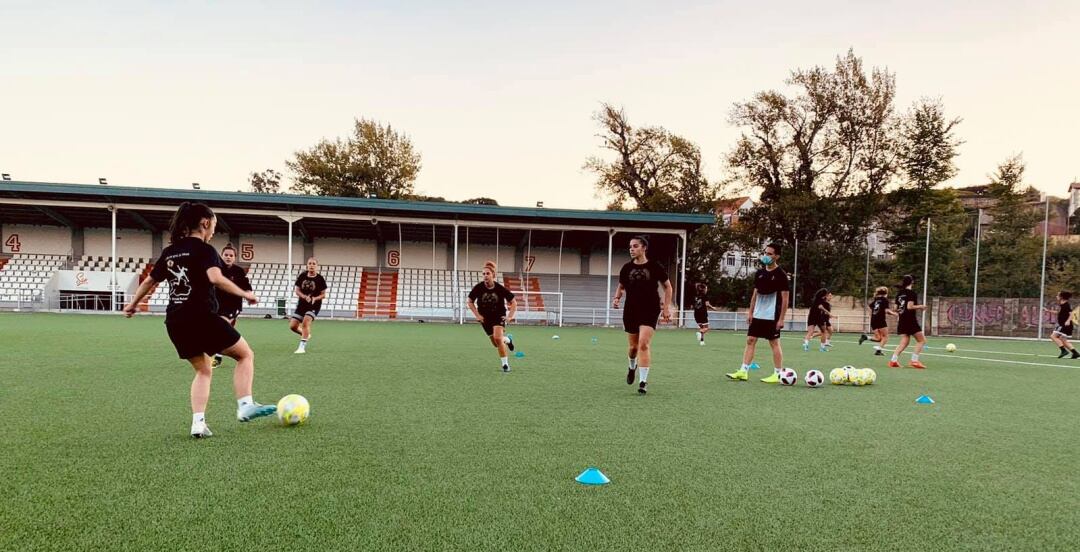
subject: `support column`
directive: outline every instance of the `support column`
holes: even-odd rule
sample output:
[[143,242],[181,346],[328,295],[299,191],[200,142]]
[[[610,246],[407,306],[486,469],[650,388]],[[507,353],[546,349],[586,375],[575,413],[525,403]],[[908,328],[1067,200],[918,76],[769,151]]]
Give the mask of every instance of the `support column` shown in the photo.
[[678,322],[680,329],[683,325],[683,315],[685,303],[686,279],[686,266],[687,246],[688,236],[686,231],[683,231],[682,236],[682,252],[680,262],[681,281],[680,285],[678,311],[679,322]]
[[117,210],[114,206],[110,206],[109,209],[111,213],[111,269],[110,286],[111,310],[115,312],[116,308],[117,277],[116,270],[116,252],[117,230]]
[[610,320],[612,297],[611,287],[613,242],[614,229],[610,229],[608,232],[608,247],[607,270],[607,277],[606,281],[607,291],[607,295],[605,311],[605,325],[610,325]]
[[85,240],[83,227],[73,226],[70,228],[71,232],[72,258],[73,262],[78,262],[85,254]]
[[[152,259],[156,260],[160,257],[163,247],[163,233],[156,230],[152,232]],[[240,246],[236,243],[237,247]]]

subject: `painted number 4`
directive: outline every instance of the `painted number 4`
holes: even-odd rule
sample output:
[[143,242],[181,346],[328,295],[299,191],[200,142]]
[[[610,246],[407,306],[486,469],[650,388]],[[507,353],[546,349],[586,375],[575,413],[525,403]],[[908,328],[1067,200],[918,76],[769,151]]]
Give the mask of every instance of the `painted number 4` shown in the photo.
[[10,252],[15,253],[19,253],[21,250],[21,245],[18,234],[11,234],[5,242],[4,241],[5,246],[9,248]]

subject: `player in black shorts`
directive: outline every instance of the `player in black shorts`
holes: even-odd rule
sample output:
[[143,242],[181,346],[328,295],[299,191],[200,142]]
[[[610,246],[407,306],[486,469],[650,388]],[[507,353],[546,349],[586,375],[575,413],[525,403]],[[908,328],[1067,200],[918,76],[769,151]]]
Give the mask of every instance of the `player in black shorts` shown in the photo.
[[[516,317],[517,304],[514,294],[494,280],[498,269],[493,261],[486,261],[483,270],[483,281],[475,285],[469,293],[467,304],[476,319],[480,322],[485,333],[498,352],[503,373],[510,372],[507,349],[514,351],[513,339],[505,334],[505,326]],[[506,311],[509,304],[509,313]]]
[[[618,310],[624,292],[626,300],[623,316],[624,331],[628,334],[629,352],[629,367],[626,379],[627,384],[633,384],[636,372],[640,372],[638,393],[647,394],[647,381],[651,360],[651,343],[659,317],[670,322],[671,314],[670,306],[673,294],[673,289],[666,272],[660,264],[647,258],[648,238],[644,236],[636,236],[630,240],[629,249],[631,260],[620,269],[619,281],[612,304]],[[663,300],[658,296],[661,285],[664,292]]]
[[311,335],[311,326],[321,310],[321,303],[327,294],[328,286],[322,275],[318,273],[318,264],[316,258],[312,257],[307,260],[307,269],[299,275],[295,283],[294,292],[299,299],[295,312],[290,317],[290,330],[302,336],[295,354],[306,354],[306,347]]
[[884,356],[883,350],[888,341],[889,335],[889,329],[886,315],[897,316],[896,312],[889,308],[888,287],[882,286],[875,289],[875,296],[868,306],[871,312],[870,323],[870,327],[873,333],[873,337],[869,337],[865,334],[860,335],[859,346],[868,340],[876,342],[874,356]]
[[711,310],[719,310],[710,303],[707,298],[708,288],[704,282],[700,282],[695,285],[696,294],[694,298],[693,307],[694,316],[698,329],[696,335],[700,346],[705,346],[705,335],[710,331],[708,313]]
[[211,355],[222,353],[237,361],[234,373],[234,390],[237,401],[237,418],[241,423],[276,412],[276,406],[256,404],[252,398],[254,355],[248,344],[232,326],[218,315],[214,287],[247,300],[250,305],[258,302],[253,292],[242,290],[222,274],[223,263],[216,250],[208,244],[216,229],[216,217],[209,207],[201,203],[184,202],[173,217],[170,226],[170,245],[165,248],[149,275],[140,285],[130,303],[124,307],[124,314],[129,318],[135,314],[139,304],[160,281],[169,281],[169,299],[165,321],[167,333],[180,358],[187,360],[196,371],[191,388],[191,405],[193,416],[190,434],[197,438],[212,436],[205,420],[205,413],[209,397],[212,376]]
[[754,282],[754,288],[747,314],[748,334],[743,356],[741,368],[735,372],[726,374],[728,378],[738,381],[748,381],[748,370],[753,360],[757,339],[767,339],[773,352],[774,374],[760,380],[766,383],[779,383],[779,376],[783,362],[783,354],[780,342],[780,333],[783,326],[789,302],[790,283],[787,274],[778,264],[782,246],[776,243],[771,243],[765,247],[760,259],[764,267],[756,271]]
[[[244,291],[253,291],[244,269],[235,264],[236,256],[236,249],[229,243],[220,251],[223,262],[222,274]],[[238,316],[242,309],[242,301],[240,297],[225,292],[219,288],[214,288],[218,305],[218,314],[235,327]],[[220,353],[213,357],[212,367],[217,368],[221,363],[223,357]]]
[[887,366],[896,368],[900,367],[899,356],[909,344],[911,337],[915,338],[917,342],[915,351],[909,364],[913,368],[923,369],[926,367],[919,360],[919,356],[924,348],[926,341],[922,330],[916,317],[916,311],[924,310],[927,306],[918,304],[918,296],[913,290],[914,278],[910,275],[905,275],[898,286],[899,290],[896,300],[896,310],[898,317],[898,333],[900,337],[900,341]]
[[831,305],[832,295],[827,288],[822,288],[815,293],[807,317],[807,331],[802,346],[804,351],[809,351],[809,341],[816,333],[820,333],[821,339],[820,352],[826,352],[831,345],[832,328],[830,319],[834,316],[831,313]]
[[[1063,358],[1070,355],[1072,359],[1080,358],[1080,353],[1068,342],[1073,333],[1072,310],[1069,301],[1071,298],[1071,293],[1067,291],[1060,291],[1057,297],[1059,303],[1059,307],[1057,311],[1057,324],[1050,337],[1053,342],[1059,346],[1060,352],[1058,358]],[[1052,309],[1044,309],[1049,312],[1056,312]]]

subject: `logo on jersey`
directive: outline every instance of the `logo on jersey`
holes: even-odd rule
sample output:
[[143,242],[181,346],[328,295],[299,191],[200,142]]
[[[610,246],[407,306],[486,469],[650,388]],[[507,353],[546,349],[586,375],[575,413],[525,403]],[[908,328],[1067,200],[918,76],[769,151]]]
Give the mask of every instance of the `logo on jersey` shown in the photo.
[[628,279],[632,281],[646,281],[650,279],[650,271],[646,268],[632,268],[628,275]]
[[170,301],[177,302],[183,302],[192,293],[191,284],[187,274],[187,267],[181,266],[170,259],[166,262],[167,270],[172,276],[169,281],[170,285]]

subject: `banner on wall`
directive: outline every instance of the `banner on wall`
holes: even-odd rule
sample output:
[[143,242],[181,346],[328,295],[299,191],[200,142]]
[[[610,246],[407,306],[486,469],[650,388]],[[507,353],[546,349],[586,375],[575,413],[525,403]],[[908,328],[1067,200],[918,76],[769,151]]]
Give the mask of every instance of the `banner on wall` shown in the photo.
[[[59,290],[65,292],[110,292],[109,285],[111,281],[111,272],[60,270],[57,274]],[[119,290],[127,290],[131,288],[137,279],[138,274],[132,273],[117,272],[117,282]]]

